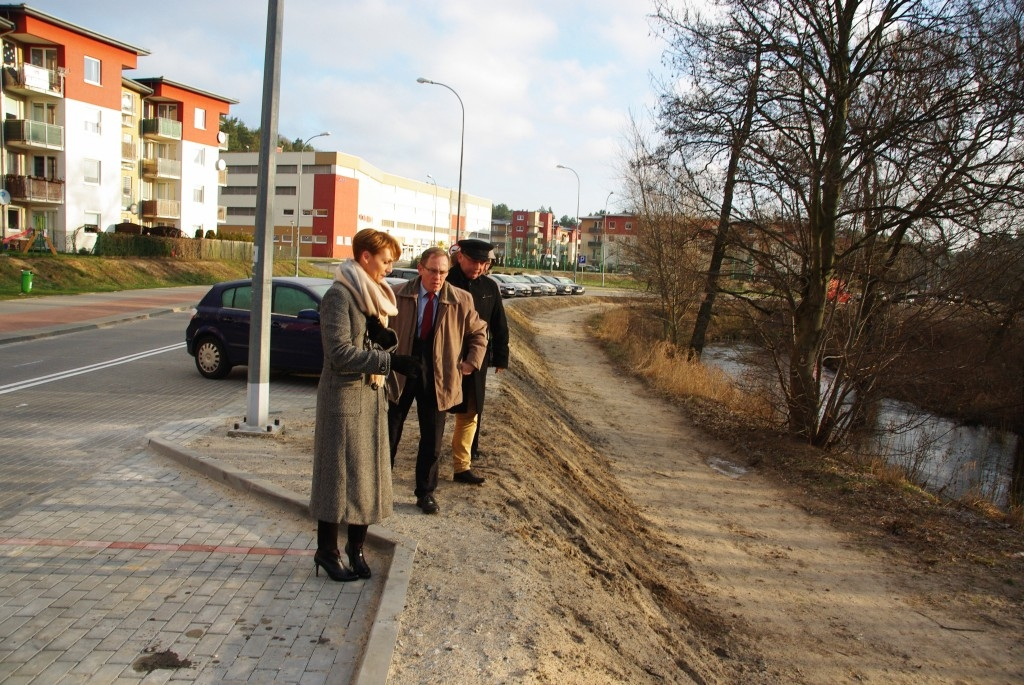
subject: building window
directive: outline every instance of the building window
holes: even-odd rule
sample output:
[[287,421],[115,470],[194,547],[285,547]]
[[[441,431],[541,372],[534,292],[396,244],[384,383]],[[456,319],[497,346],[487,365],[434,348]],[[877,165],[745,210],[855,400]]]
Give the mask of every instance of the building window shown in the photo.
[[96,134],[100,134],[102,130],[102,110],[96,110],[95,112],[85,118],[84,123],[84,127],[87,132]]
[[52,180],[56,179],[57,162],[56,157],[50,156],[33,156],[32,161],[33,171],[32,175],[38,178],[42,178]]
[[255,217],[256,213],[256,207],[227,207],[226,214],[232,216],[250,216]]
[[86,56],[84,58],[84,82],[101,86],[101,63],[99,59]]
[[626,222],[625,225],[625,230],[627,231],[631,231],[633,227],[632,222]]
[[256,196],[258,190],[256,186],[228,186],[221,189],[221,194],[226,195],[247,195]]
[[197,151],[194,159],[195,163],[201,166],[205,166],[206,149],[202,148]]
[[101,162],[98,160],[87,159],[83,161],[84,171],[84,182],[88,184],[99,185],[101,180]]
[[193,201],[197,203],[203,203],[205,196],[205,188],[202,186],[198,186],[193,189]]
[[206,128],[206,110],[201,108],[195,108],[194,115],[194,124],[196,129],[205,130]]
[[130,176],[122,176],[122,202],[124,207],[129,207],[133,201],[133,178]]
[[97,212],[85,212],[83,216],[84,217],[83,226],[84,232],[91,233],[98,233],[101,220],[101,214]]

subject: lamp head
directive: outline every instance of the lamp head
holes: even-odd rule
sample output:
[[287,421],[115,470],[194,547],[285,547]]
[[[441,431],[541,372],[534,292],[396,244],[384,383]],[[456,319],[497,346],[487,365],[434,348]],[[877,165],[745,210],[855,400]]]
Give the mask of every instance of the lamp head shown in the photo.
[[423,77],[419,77],[418,79],[417,77],[417,82],[423,84],[431,84],[434,82],[430,80]]

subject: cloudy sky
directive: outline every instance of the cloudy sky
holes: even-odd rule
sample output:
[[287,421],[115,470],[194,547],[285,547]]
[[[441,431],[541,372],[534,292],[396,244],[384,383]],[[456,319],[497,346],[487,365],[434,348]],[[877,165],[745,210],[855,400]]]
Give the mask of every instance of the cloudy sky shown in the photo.
[[[656,100],[651,75],[659,75],[663,43],[653,34],[649,17],[652,0],[516,0],[502,4],[472,0],[278,0],[284,10],[278,134],[293,140],[329,130],[332,135],[312,142],[317,149],[350,153],[385,171],[425,181],[428,173],[442,186],[458,186],[461,111],[457,97],[441,86],[417,84],[420,76],[449,85],[461,98],[465,108],[464,191],[519,210],[551,206],[557,217],[576,214],[577,177],[555,165],[571,166],[580,176],[580,214],[603,210],[609,191],[620,191],[619,177],[629,118],[646,119]],[[28,6],[150,52],[129,77],[161,76],[240,101],[230,112],[252,129],[260,126],[269,1],[255,0],[34,0]],[[613,194],[608,211],[624,208]]]

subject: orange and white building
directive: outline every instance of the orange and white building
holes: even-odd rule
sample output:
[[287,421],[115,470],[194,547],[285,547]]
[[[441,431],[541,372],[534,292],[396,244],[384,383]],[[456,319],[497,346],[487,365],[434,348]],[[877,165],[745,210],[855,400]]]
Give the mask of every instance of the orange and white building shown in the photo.
[[61,252],[92,248],[98,231],[107,231],[125,220],[145,226],[173,226],[192,236],[195,230],[216,230],[218,220],[217,189],[225,180],[217,168],[219,151],[226,146],[218,126],[236,101],[164,79],[125,78],[149,51],[68,22],[22,4],[0,6],[0,38],[2,42],[2,72],[0,100],[4,115],[0,161],[1,193],[0,228],[5,239],[33,229],[46,235]]
[[[457,190],[385,172],[357,157],[343,153],[323,151],[279,152],[275,154],[275,188],[272,200],[273,242],[276,257],[294,257],[296,243],[301,257],[340,259],[351,256],[351,241],[357,231],[370,227],[394,235],[404,247],[400,262],[406,262],[418,256],[430,245],[450,246],[454,242],[458,225],[460,238],[487,236],[490,230],[492,202],[463,192],[460,208]],[[221,229],[228,232],[252,233],[255,229],[259,155],[255,152],[227,152],[222,154],[228,175],[228,184],[221,188],[221,204],[225,206],[226,220]]]

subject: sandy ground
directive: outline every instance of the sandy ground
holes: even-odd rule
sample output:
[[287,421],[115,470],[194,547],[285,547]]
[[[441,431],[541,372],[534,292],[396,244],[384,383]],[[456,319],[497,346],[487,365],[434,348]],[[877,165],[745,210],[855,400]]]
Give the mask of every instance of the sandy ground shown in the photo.
[[[407,428],[395,473],[396,514],[383,525],[417,542],[415,564],[389,680],[394,685],[418,683],[808,683],[1007,684],[1024,682],[1024,609],[934,570],[911,567],[870,540],[837,531],[746,464],[753,460],[701,432],[681,410],[655,397],[641,383],[617,372],[588,337],[586,321],[603,306],[588,300],[580,307],[524,306],[529,324],[514,323],[511,371],[491,378],[481,446],[487,455],[473,468],[489,478],[481,487],[452,483],[450,458],[442,461],[439,516],[424,516],[414,506],[412,477],[415,421]],[[308,494],[313,412],[285,418],[286,435],[270,441],[210,436],[191,445],[304,495]],[[230,442],[247,441],[240,451]]]

